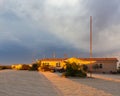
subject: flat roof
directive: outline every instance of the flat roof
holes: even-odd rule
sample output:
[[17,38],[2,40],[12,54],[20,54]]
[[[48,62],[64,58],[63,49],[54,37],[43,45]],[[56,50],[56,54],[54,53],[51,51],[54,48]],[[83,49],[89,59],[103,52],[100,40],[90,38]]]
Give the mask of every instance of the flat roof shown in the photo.
[[[118,59],[116,58],[77,58],[77,59],[89,61],[118,61]],[[39,61],[62,61],[70,58],[41,58],[43,59],[39,59]]]

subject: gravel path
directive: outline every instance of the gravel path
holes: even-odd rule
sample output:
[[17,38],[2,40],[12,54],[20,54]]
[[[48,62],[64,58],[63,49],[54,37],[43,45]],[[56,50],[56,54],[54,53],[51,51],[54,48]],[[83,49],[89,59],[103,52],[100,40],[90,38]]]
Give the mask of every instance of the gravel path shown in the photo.
[[93,77],[105,80],[110,81],[119,82],[120,84],[120,74],[113,74],[115,75],[111,74],[92,74],[92,78]]
[[120,83],[118,82],[114,82],[112,81],[99,79],[93,78],[79,79],[77,79],[71,78],[72,81],[80,84],[86,84],[84,85],[90,86],[96,89],[101,90],[105,90],[103,91],[111,94],[114,96],[120,96]]
[[[94,78],[94,82],[91,82],[91,78],[82,79],[78,78],[74,79],[76,78],[72,79],[73,78],[65,78],[61,77],[57,74],[46,72],[43,73],[46,78],[48,78],[48,80],[52,82],[57,88],[59,88],[64,95],[65,96],[116,96],[112,94],[110,94],[110,93],[106,91],[101,89],[97,89],[96,87],[90,86],[86,83],[87,82],[88,82],[92,84],[92,83],[96,82],[97,84],[97,81],[95,81],[99,79],[95,79]],[[104,80],[101,80],[101,82],[105,83]],[[81,80],[83,81],[85,80],[86,82],[81,82]],[[105,86],[107,85],[104,85],[103,83],[102,87],[103,85]]]

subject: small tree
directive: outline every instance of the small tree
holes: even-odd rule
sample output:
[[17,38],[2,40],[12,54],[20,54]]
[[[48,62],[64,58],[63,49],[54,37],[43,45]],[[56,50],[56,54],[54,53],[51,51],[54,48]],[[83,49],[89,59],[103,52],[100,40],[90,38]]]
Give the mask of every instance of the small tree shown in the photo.
[[98,64],[96,64],[91,67],[95,70],[96,70],[100,68]]
[[84,66],[86,65],[82,65],[76,64],[74,61],[73,63],[65,62],[66,64],[65,65],[66,69],[64,70],[66,70],[64,74],[63,72],[63,75],[68,76],[73,76],[82,77],[86,77],[87,75],[86,70],[88,69]]
[[30,66],[26,64],[23,64],[21,70],[29,70],[30,68]]
[[39,66],[39,64],[35,63],[31,65],[33,66],[29,69],[32,71],[37,71]]
[[84,71],[87,72],[88,70],[88,66],[84,64],[81,66]]
[[120,73],[120,65],[117,70],[117,73]]
[[50,66],[48,65],[44,65],[39,67],[39,71],[50,71],[50,67],[49,69]]

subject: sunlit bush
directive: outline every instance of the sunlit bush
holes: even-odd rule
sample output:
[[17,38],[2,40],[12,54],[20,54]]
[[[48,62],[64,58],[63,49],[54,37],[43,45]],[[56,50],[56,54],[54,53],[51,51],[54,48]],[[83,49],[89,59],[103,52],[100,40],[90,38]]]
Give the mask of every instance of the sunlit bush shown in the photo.
[[11,66],[7,65],[3,66],[0,66],[0,70],[9,69],[11,69]]
[[12,65],[11,68],[17,70],[29,70],[30,68],[30,66],[25,64],[19,64],[15,65]]
[[39,65],[40,64],[35,63],[33,64],[32,65],[29,70],[30,71],[38,71]]
[[45,65],[41,66],[37,69],[40,71],[46,71],[55,72],[55,67],[48,65]]
[[86,65],[82,65],[76,64],[74,61],[73,63],[65,62],[66,64],[65,63],[66,69],[64,70],[66,70],[63,74],[64,76],[68,76],[79,77],[86,77],[87,75],[87,69]]

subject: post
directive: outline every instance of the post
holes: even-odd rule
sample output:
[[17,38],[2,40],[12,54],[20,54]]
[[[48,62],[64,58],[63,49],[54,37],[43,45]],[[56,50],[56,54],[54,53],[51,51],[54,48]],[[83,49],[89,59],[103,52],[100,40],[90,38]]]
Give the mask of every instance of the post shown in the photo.
[[[90,16],[90,58],[92,58],[92,16]],[[91,63],[90,68],[90,77],[92,77],[92,65],[91,60],[93,59],[90,59],[90,65]]]

